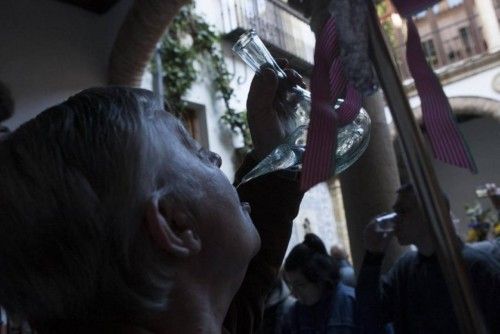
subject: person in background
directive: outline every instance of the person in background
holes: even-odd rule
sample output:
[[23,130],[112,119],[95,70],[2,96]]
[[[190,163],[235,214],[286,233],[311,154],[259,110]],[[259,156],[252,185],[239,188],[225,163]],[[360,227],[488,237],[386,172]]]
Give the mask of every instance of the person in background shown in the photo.
[[314,333],[329,334],[347,334],[362,333],[358,322],[356,308],[356,301],[354,289],[343,284],[340,280],[338,263],[333,258],[329,256],[323,243],[319,237],[310,233],[305,236],[304,241],[293,248],[285,261],[284,268],[284,278],[297,300],[287,313],[283,330],[283,334],[293,333],[298,334]]
[[493,207],[497,214],[497,222],[493,224],[491,234],[492,238],[490,240],[486,240],[479,242],[470,243],[469,245],[473,248],[491,255],[500,265],[500,187],[498,187],[493,183],[488,183],[481,189],[485,193],[480,197],[488,197],[491,202]]
[[[241,185],[237,192],[220,169],[221,158],[192,139],[179,121],[159,104],[151,91],[121,87],[100,87],[86,90],[45,111],[16,130],[0,143],[0,303],[9,312],[27,318],[39,334],[80,333],[104,334],[253,333],[259,328],[266,298],[279,272],[303,194],[300,190],[297,175],[273,173]],[[273,69],[263,69],[253,78],[247,103],[248,117],[254,148],[237,173],[236,183],[288,135],[274,104],[279,78]],[[285,69],[290,84],[303,84],[297,73]]]
[[[363,324],[369,328],[380,328],[387,323],[393,322],[395,333],[407,334],[460,333],[459,325],[453,310],[452,301],[436,255],[436,246],[430,228],[411,184],[405,184],[397,192],[397,200],[393,207],[396,214],[394,234],[401,245],[416,245],[417,251],[407,251],[392,267],[387,275],[381,276],[381,267],[385,252],[393,233],[378,232],[375,221],[368,224],[364,230],[366,252],[358,278],[356,290]],[[500,270],[498,265],[488,256],[462,244],[462,253],[477,301],[484,316],[485,322],[491,333],[500,333],[500,318],[498,314],[498,305],[500,305]]]
[[356,278],[354,270],[351,264],[349,263],[347,254],[345,250],[342,246],[338,245],[333,245],[330,249],[330,256],[338,262],[340,270],[340,278],[343,283],[348,286],[355,287],[356,283]]
[[291,306],[294,304],[295,300],[291,295],[290,291],[282,278],[281,273],[276,281],[272,290],[267,297],[265,307],[262,326],[257,332],[257,334],[281,334],[284,322],[284,318]]
[[468,245],[479,252],[483,252],[486,256],[491,257],[496,261],[500,267],[500,236],[497,236],[497,237],[490,240],[487,240],[479,242],[469,243]]

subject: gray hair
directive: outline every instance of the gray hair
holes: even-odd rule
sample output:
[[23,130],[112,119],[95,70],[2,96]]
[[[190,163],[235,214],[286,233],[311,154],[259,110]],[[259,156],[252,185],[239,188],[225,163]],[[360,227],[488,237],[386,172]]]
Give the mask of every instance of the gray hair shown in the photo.
[[147,315],[165,308],[171,275],[159,250],[155,249],[141,226],[144,203],[159,187],[158,166],[145,165],[155,163],[150,157],[156,152],[154,143],[155,129],[159,127],[158,115],[165,112],[155,101],[151,92],[132,88],[109,87],[88,89],[49,109],[19,128],[0,144],[0,247],[0,302],[8,311],[22,315],[34,322],[45,323],[62,319],[80,319],[109,320],[134,315]]

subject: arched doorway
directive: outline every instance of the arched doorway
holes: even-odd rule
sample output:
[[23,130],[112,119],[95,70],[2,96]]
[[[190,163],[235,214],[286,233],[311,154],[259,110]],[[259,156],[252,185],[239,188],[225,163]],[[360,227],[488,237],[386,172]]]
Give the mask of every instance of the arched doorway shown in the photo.
[[[482,204],[483,208],[487,208],[491,205],[487,199],[478,199],[475,194],[476,187],[489,182],[500,184],[500,101],[479,97],[455,97],[448,99],[464,136],[475,159],[479,172],[476,176],[466,170],[445,164],[433,159],[433,163],[440,185],[449,196],[452,210],[460,221],[457,227],[458,234],[463,237],[466,235],[468,221],[465,210],[465,205],[478,201]],[[398,144],[398,137],[395,136],[395,146],[401,180],[403,182],[408,182],[408,174]],[[419,107],[414,109],[415,116],[421,125],[421,111]]]

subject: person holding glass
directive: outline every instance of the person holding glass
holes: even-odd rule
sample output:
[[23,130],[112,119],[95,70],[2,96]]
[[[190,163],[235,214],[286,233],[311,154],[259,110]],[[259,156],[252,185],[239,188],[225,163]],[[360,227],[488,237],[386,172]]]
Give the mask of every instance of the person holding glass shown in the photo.
[[[237,192],[220,169],[221,158],[192,139],[178,120],[158,103],[152,92],[139,89],[119,87],[100,87],[86,90],[45,111],[16,130],[0,143],[0,268],[0,304],[8,311],[26,318],[39,334],[76,333],[118,333],[137,334],[194,333],[253,333],[259,328],[266,297],[277,277],[291,233],[292,221],[297,214],[302,197],[297,178],[273,173],[242,185]],[[277,73],[266,68],[253,78],[247,105],[250,127],[255,149],[246,159],[236,178],[247,173],[287,135],[273,107],[278,85]],[[303,84],[295,73],[287,70],[287,78],[294,84]]]
[[[460,333],[458,322],[453,310],[453,304],[436,255],[436,245],[428,223],[411,184],[405,184],[397,192],[397,200],[393,207],[396,214],[393,229],[380,227],[376,219],[367,225],[364,232],[366,252],[359,274],[356,291],[361,312],[361,321],[369,328],[380,328],[387,323],[393,323],[395,333],[423,333],[427,334],[440,333]],[[477,251],[466,245],[462,245],[462,254],[478,304],[484,316],[484,320],[491,333],[500,333],[500,319],[497,312],[500,301],[500,267],[488,254]],[[394,234],[401,245],[414,245],[418,249],[406,252],[392,267],[386,275],[381,275],[382,262],[387,246]]]

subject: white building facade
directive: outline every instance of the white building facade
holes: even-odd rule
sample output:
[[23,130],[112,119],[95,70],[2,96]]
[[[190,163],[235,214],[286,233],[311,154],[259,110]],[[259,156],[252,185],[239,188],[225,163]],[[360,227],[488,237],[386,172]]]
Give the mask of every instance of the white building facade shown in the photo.
[[[227,35],[222,46],[227,66],[233,77],[231,84],[234,89],[235,96],[232,101],[232,107],[238,111],[246,110],[246,100],[253,74],[252,70],[232,52],[231,47],[237,37],[247,29],[254,28],[267,45],[275,57],[286,57],[294,68],[307,78],[312,67],[314,47],[314,36],[307,23],[281,1],[277,0],[197,0],[195,10],[220,32]],[[200,130],[199,142],[221,155],[223,162],[222,169],[231,181],[238,164],[235,149],[241,146],[241,139],[219,121],[225,109],[223,101],[215,96],[213,86],[209,74],[198,76],[202,79],[195,83],[185,98],[196,110],[196,117]],[[327,248],[338,243],[348,248],[348,241],[338,235],[332,199],[328,186],[323,183],[307,192],[302,203],[299,214],[295,221],[290,247],[302,241],[305,233],[310,232],[318,234],[323,240]]]

